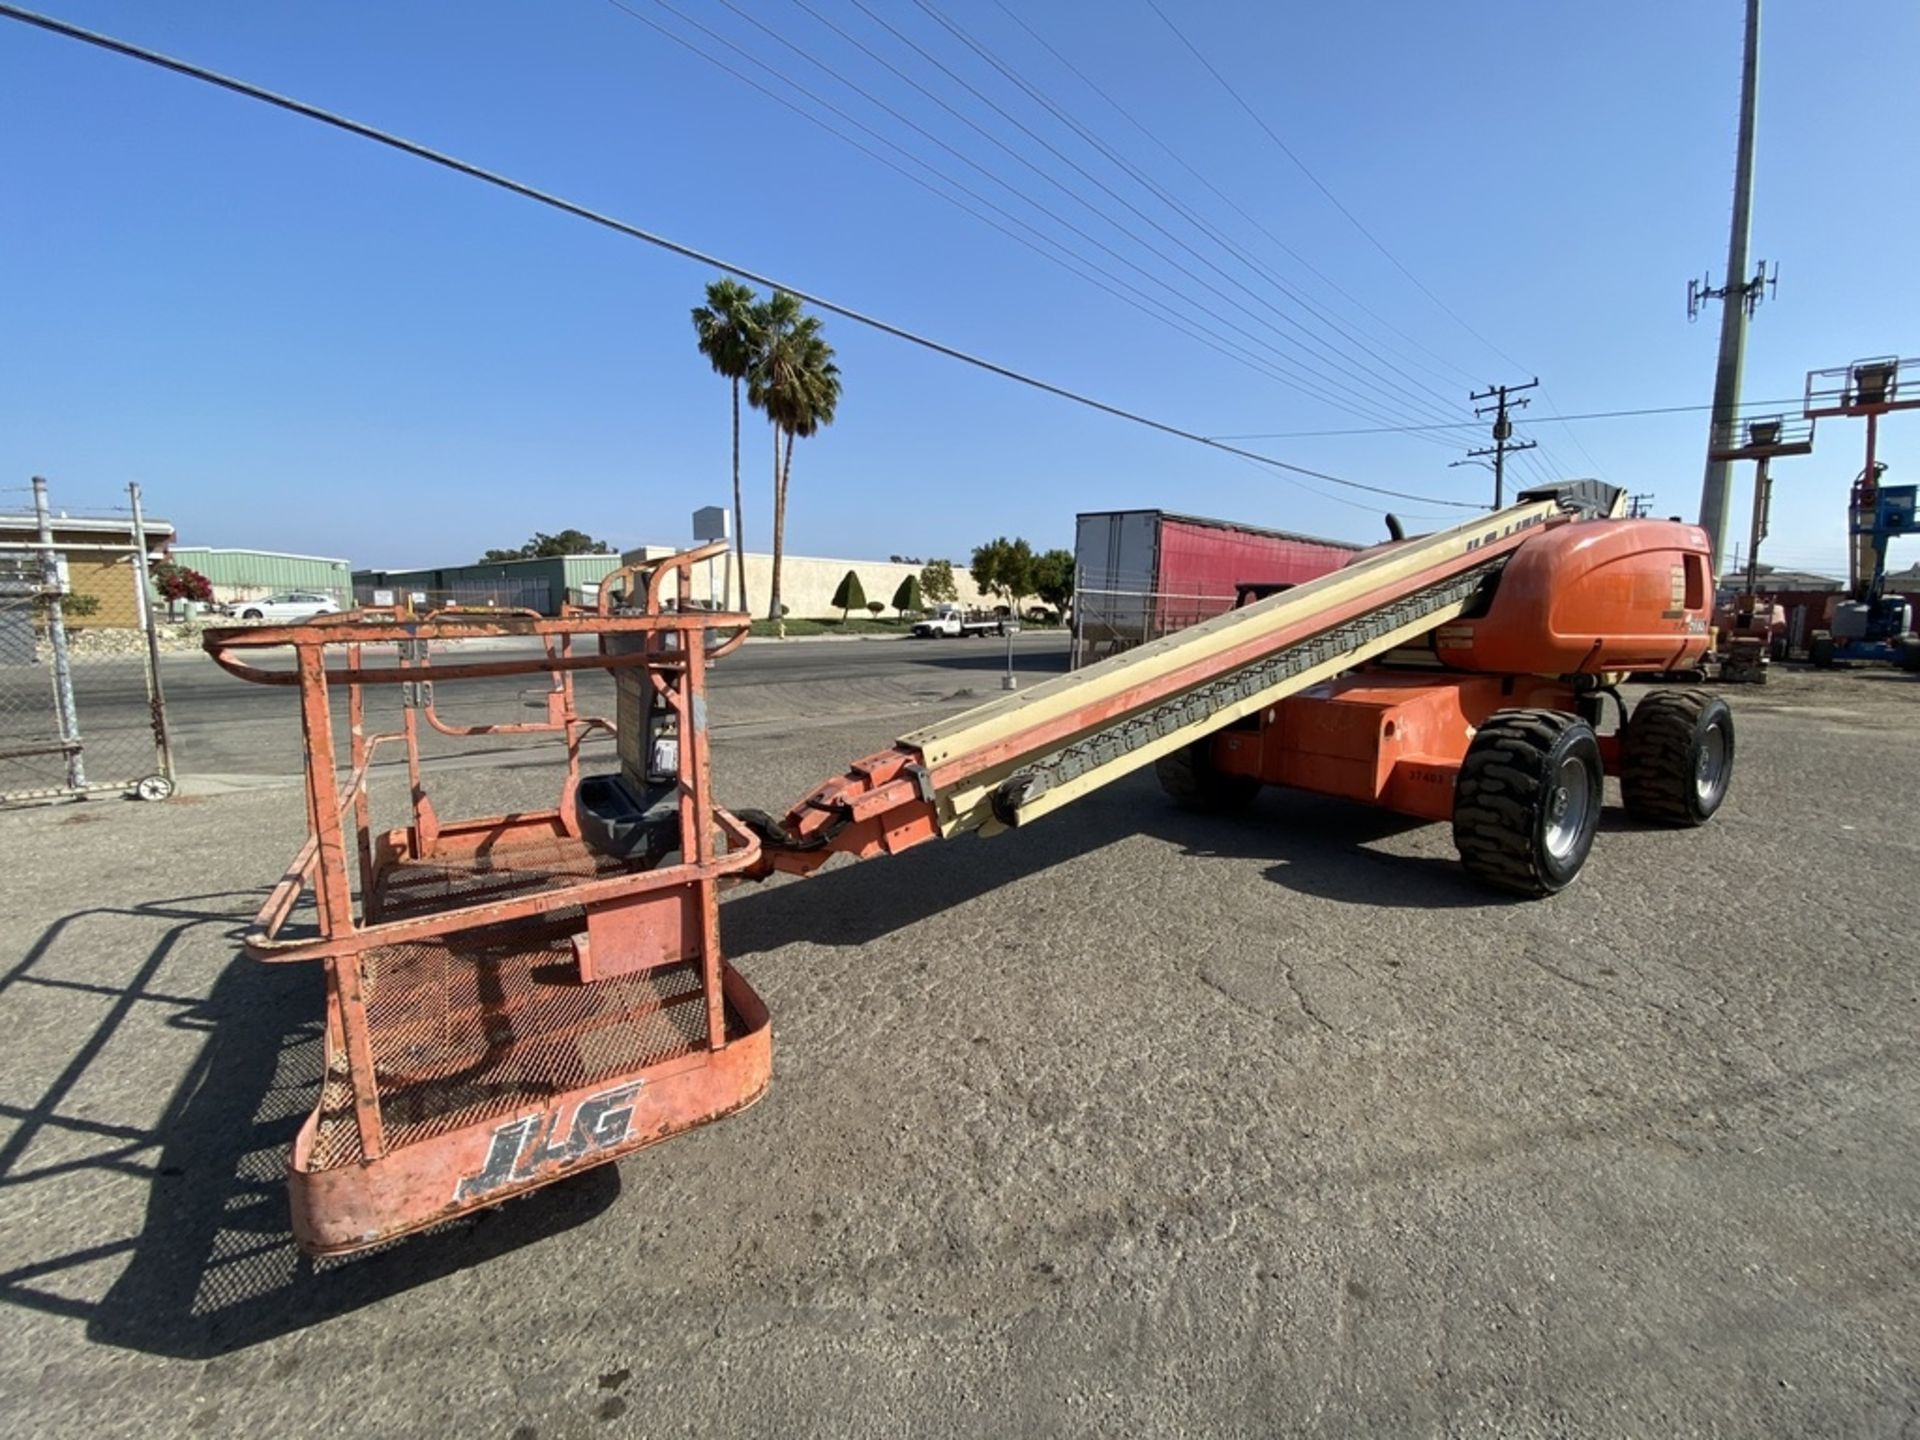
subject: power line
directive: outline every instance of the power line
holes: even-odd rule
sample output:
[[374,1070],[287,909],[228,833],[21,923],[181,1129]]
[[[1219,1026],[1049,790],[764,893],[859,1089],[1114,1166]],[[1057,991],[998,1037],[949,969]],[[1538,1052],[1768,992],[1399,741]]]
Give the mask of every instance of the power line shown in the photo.
[[[1516,369],[1525,369],[1444,302],[1425,284],[1356,217],[1300,158],[1173,22],[1155,0],[1146,0],[1147,4],[1175,36],[1284,154],[1352,225],[1376,249],[1411,283],[1439,309],[1495,355]],[[1571,428],[1567,425],[1567,433],[1597,473],[1601,469]],[[1542,396],[1552,403],[1551,395],[1543,389]]]
[[[1283,475],[1277,477],[1286,483],[1310,490],[1329,502],[1376,516],[1380,513],[1378,506],[1365,502],[1355,501],[1308,486],[1302,486],[1300,482]],[[1445,519],[1448,517],[1410,512],[1397,512],[1401,519]],[[1242,457],[1236,457],[1251,468],[1261,469],[1257,464]],[[1485,509],[1481,506],[1470,506],[1474,509]],[[1445,502],[1451,506],[1457,502]]]
[[[1190,316],[1183,315],[1098,263],[1068,250],[1063,244],[758,58],[660,0],[660,7],[777,77],[790,88],[870,136],[1027,233],[1023,235],[960,200],[895,161],[620,0],[608,0],[616,9],[922,188],[1062,268],[1193,340],[1266,377],[1361,418],[1377,417],[1274,367],[1274,363]],[[1026,202],[1102,249],[1100,242],[1030,198]],[[928,137],[1004,187],[1003,182],[934,136]],[[912,129],[921,128],[884,105],[880,106]],[[1160,282],[1176,298],[1191,305],[1188,297]]]
[[[1270,360],[1188,314],[1182,314],[1086,255],[1070,251],[1064,244],[845,111],[730,40],[662,0],[654,0],[659,7],[775,77],[781,82],[1026,232],[1020,235],[857,139],[620,0],[608,0],[618,10],[941,199],[1071,273],[1187,337],[1288,388],[1363,419],[1380,419],[1380,415],[1321,385],[1317,377],[1300,374],[1296,362],[1267,345]],[[827,74],[1092,245],[1113,256],[1181,302],[1230,325],[1218,312],[1191,298],[953,148],[904,115],[872,97],[814,57],[782,41]],[[1256,344],[1266,344],[1250,332],[1231,326]]]
[[[855,8],[1005,122],[1220,277],[1245,292],[1245,286],[1083,166],[991,98],[876,11],[864,0],[849,0]],[[867,47],[824,16],[807,0],[793,0],[794,4],[904,80],[1029,170],[1054,185],[1137,245],[1229,305],[1239,305],[1243,298],[1223,290],[1106,212],[1052,174]],[[1377,376],[1348,374],[1378,389]],[[1283,343],[1298,344],[1274,329],[1274,333]],[[720,0],[723,5],[740,13],[732,0]]]
[[[1568,418],[1553,413],[1542,417],[1551,422],[1560,424],[1566,436],[1581,453],[1596,476],[1600,474],[1602,468],[1585,446],[1578,433],[1571,424],[1566,423]],[[1541,397],[1551,404],[1555,404],[1551,393],[1543,386],[1541,390]]]
[[1099,98],[1275,246],[1331,290],[1389,332],[1454,372],[1450,378],[1423,364],[1428,373],[1451,383],[1456,379],[1474,383],[1470,372],[1454,364],[1399,328],[1340,285],[1282,239],[1164,141],[1025,21],[1005,0],[994,0],[995,6]]
[[[719,0],[725,8],[856,95],[935,144],[1001,188],[1192,309],[1202,313],[1264,351],[1264,356],[1252,357],[1262,366],[1287,366],[1288,375],[1277,375],[1269,368],[1262,372],[1292,389],[1347,413],[1378,420],[1389,406],[1380,402],[1368,403],[1344,392],[1328,377],[1307,372],[1302,362],[1279,348],[1275,341],[1298,348],[1298,342],[1265,325],[1273,340],[1263,338],[1069,220],[1005,178],[958,149],[874,95],[810,51],[731,0]],[[1005,142],[975,119],[805,0],[794,0],[796,7],[839,38],[1117,232],[1227,304],[1232,311],[1258,324],[1263,323],[1246,314],[1244,294],[1229,294],[1166,253],[1069,184]],[[1135,213],[1242,291],[1244,286],[1121,196],[1021,123],[940,60],[858,0],[852,1],[870,20],[980,102]],[[675,9],[667,0],[654,0],[655,4],[811,96],[809,91],[738,45]],[[1137,295],[1143,292],[1082,254],[1074,257]],[[1258,296],[1251,296],[1288,324],[1300,330],[1299,324]],[[1361,375],[1348,369],[1349,376],[1380,389],[1372,374]],[[609,0],[616,8],[645,21],[622,0]],[[1184,318],[1224,341],[1225,337],[1189,316]],[[1315,337],[1302,330],[1312,344],[1321,344]],[[1237,342],[1227,341],[1237,350],[1245,350]],[[910,157],[925,167],[923,158]],[[1257,275],[1262,273],[1257,266],[1250,266]],[[1406,397],[1418,405],[1418,397]]]
[[1439,309],[1500,358],[1517,368],[1522,368],[1436,295],[1347,208],[1174,23],[1155,0],[1144,1],[1181,43],[1248,115],[1286,157],[1323,195],[1355,229]]
[[[1378,387],[1384,384],[1424,408],[1452,412],[1453,401],[1404,369],[1333,320],[1265,270],[1232,239],[1159,184],[1005,62],[929,0],[913,0],[918,7],[1009,82],[1182,219],[1245,267],[1248,272],[1318,321],[1321,326],[1399,376],[1416,390],[1425,391],[1428,398],[1416,397],[1410,389],[1385,381],[1374,371],[1361,376],[1342,365],[1347,374]],[[1261,304],[1339,365],[1346,356],[1310,333],[1290,314],[1260,297]],[[1207,262],[1226,279],[1225,272]]]
[[[1139,207],[1097,177],[1028,126],[989,96],[986,95],[963,76],[957,74],[945,61],[939,60],[939,56],[934,56],[925,50],[924,46],[909,35],[906,35],[884,15],[875,12],[861,0],[851,0],[853,7],[936,70],[984,107],[1032,140],[1087,182],[1090,182],[1151,227],[1155,228],[1176,246],[1220,276],[1229,286],[1234,286],[1240,292],[1240,296],[1227,292],[1203,276],[1200,276],[1151,241],[1139,235],[1139,232],[1084,196],[1070,184],[1009,144],[971,116],[935,93],[909,73],[869,46],[859,36],[853,35],[804,0],[793,0],[793,4],[834,35],[836,35],[936,105],[976,134],[978,134],[998,150],[1110,226],[1119,234],[1178,273],[1186,277],[1244,315],[1244,301],[1240,300],[1240,296],[1244,296],[1244,298],[1248,298],[1248,300],[1260,301],[1273,315],[1279,315],[1288,324],[1294,324],[1294,328],[1301,327],[1247,288],[1240,280],[1236,280],[1235,276],[1228,275],[1210,259],[1148,215]],[[1211,315],[1221,324],[1227,324],[1236,334],[1243,334],[1287,365],[1298,365],[1298,362],[1278,348],[1275,342],[1296,348],[1300,344],[1270,324],[1252,317],[1252,315],[1245,315],[1247,320],[1262,325],[1276,340],[1262,340],[1247,329],[1221,315],[1200,301],[1193,300],[1181,292],[1174,291],[1191,305]],[[741,14],[742,17],[789,48],[804,56],[805,60],[812,60],[803,50],[759,21],[742,12],[733,0],[719,0],[724,6],[728,6],[728,10]],[[1174,287],[1160,276],[1154,276],[1138,263],[1103,244],[1100,247],[1120,261],[1170,290]],[[1354,401],[1347,401],[1339,408],[1354,411]],[[1037,204],[1029,196],[1023,196],[1027,200],[1027,204]],[[1379,413],[1379,405],[1375,405],[1375,413]],[[1006,184],[1006,180],[998,180],[1000,184]],[[1085,236],[1083,230],[1074,231]],[[1020,190],[1014,190],[1014,194],[1021,194]],[[1097,239],[1092,244],[1100,244]],[[812,63],[820,63],[820,61],[813,60]],[[1012,190],[1012,186],[1008,186]],[[1087,236],[1091,240],[1091,236]],[[1313,394],[1313,392],[1308,393]]]
[[[1215,435],[1213,439],[1234,440],[1290,438],[1312,438],[1397,433],[1422,430],[1481,428],[1479,420],[1438,425],[1404,426],[1354,429],[1281,432],[1253,432]],[[1709,411],[1714,407],[1709,404],[1624,409],[1564,415],[1550,413],[1515,423],[1530,424],[1554,423]],[[1796,396],[1786,400],[1762,400],[1743,402],[1742,408],[1751,409],[1801,405],[1804,397]]]
[[193,79],[272,106],[415,157],[761,286],[785,291],[822,310],[986,372],[1137,425],[1286,471],[1361,491],[1463,509],[1480,509],[1470,503],[1438,499],[1354,481],[1226,444],[1023,373],[772,278],[545,191],[391,133],[145,47],[1,2],[0,18],[10,19]]
[[[1075,235],[1126,266],[1186,306],[1214,319],[1267,351],[1264,357],[1190,315],[1181,314],[1098,262],[1076,252],[824,98],[744,48],[663,0],[653,0],[656,6],[775,77],[778,81],[885,145],[1047,245],[1072,255],[1072,264],[967,207],[910,172],[620,0],[608,0],[613,7],[852,146],[1073,273],[1129,304],[1135,303],[1076,268],[1083,265],[1153,308],[1149,313],[1176,330],[1276,382],[1333,407],[1367,419],[1380,419],[1379,411],[1363,408],[1323,385],[1296,362],[1259,337],[1130,259],[853,83],[830,66],[735,7],[734,11],[834,80]],[[1290,367],[1286,374],[1274,366]]]

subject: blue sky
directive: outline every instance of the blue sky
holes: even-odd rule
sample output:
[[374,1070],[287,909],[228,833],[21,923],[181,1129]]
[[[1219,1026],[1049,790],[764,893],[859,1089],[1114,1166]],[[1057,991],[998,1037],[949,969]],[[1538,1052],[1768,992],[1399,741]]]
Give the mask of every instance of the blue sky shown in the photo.
[[[1128,110],[1142,131],[1069,73],[993,0],[933,0],[940,12],[1236,246],[1230,255],[1039,107],[908,0],[670,0],[676,9],[777,68],[769,75],[650,0],[623,1],[778,91],[797,81],[1221,337],[1359,400],[1360,418],[1191,339],[932,195],[604,1],[313,4],[48,2],[50,12],[383,126],[1006,364],[1203,433],[1295,432],[1466,419],[1466,388],[1541,376],[1533,414],[1703,404],[1710,398],[1717,316],[1686,323],[1685,279],[1723,266],[1739,64],[1738,0],[1624,0],[1611,4],[1167,4],[1167,13],[1334,195],[1461,323],[1435,304],[1357,230],[1184,49],[1144,0],[1012,0],[1026,24]],[[459,177],[168,74],[10,23],[0,25],[0,327],[0,487],[46,473],[71,507],[112,505],[132,478],[190,542],[340,554],[364,565],[443,563],[571,524],[623,544],[685,542],[690,510],[729,491],[729,394],[694,350],[687,313],[714,272]],[[1076,510],[1155,505],[1358,539],[1380,534],[1379,502],[1136,429],[830,318],[847,389],[836,425],[798,448],[790,509],[790,549],[824,555],[963,554],[993,532],[1068,545]],[[1920,346],[1920,301],[1902,269],[1920,202],[1897,105],[1920,58],[1920,6],[1774,4],[1765,23],[1753,254],[1780,262],[1780,287],[1751,330],[1746,397],[1798,397],[1807,369]],[[1685,414],[1534,427],[1543,472],[1601,475],[1691,517],[1697,505],[1706,416]],[[1453,431],[1261,439],[1253,447],[1343,477],[1448,499],[1483,499],[1488,476],[1446,464],[1483,436]],[[1828,421],[1814,457],[1779,463],[1772,561],[1839,566],[1846,487],[1861,462],[1860,426]],[[878,15],[1173,235],[1156,231],[881,27]],[[750,421],[745,437],[749,544],[765,544],[771,502],[767,433]],[[1920,414],[1884,427],[1894,479],[1920,479]],[[815,18],[823,17],[1005,142],[1001,149]],[[879,101],[972,159],[971,169],[874,103]],[[1744,538],[1748,486],[1743,466],[1729,539]],[[777,35],[833,66],[860,94],[781,46]],[[1029,206],[1033,199],[1100,240],[1104,252]],[[1384,356],[1397,391],[1361,384]]]

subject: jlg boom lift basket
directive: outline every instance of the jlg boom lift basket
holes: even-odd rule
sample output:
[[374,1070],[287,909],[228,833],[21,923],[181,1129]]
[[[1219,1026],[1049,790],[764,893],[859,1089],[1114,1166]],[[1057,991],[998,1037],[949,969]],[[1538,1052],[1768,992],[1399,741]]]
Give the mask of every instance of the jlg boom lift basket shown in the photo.
[[[1180,804],[1231,808],[1268,783],[1304,788],[1451,824],[1464,867],[1483,882],[1527,896],[1549,895],[1577,877],[1594,842],[1606,774],[1618,776],[1628,811],[1654,824],[1700,825],[1718,809],[1732,773],[1733,722],[1725,703],[1700,691],[1656,690],[1629,712],[1615,685],[1623,672],[1688,670],[1706,649],[1713,591],[1704,532],[1675,522],[1622,518],[1620,491],[1576,481],[1443,531],[1366,551],[1343,569],[909,734],[814,790],[782,817],[716,808],[709,791],[706,667],[744,641],[749,618],[695,607],[691,570],[723,545],[609,576],[593,614],[359,612],[295,626],[208,632],[207,648],[236,675],[301,688],[311,838],[264,908],[246,944],[257,958],[326,965],[326,1077],[291,1163],[295,1233],[310,1251],[358,1250],[478,1208],[750,1105],[768,1086],[771,1041],[765,1007],[722,956],[717,900],[723,882],[812,872],[838,854],[867,859],[961,832],[1018,828],[1148,764]],[[451,734],[548,731],[565,752],[565,781],[552,810],[443,821],[423,789],[420,725]],[[544,721],[505,726],[452,727],[433,708],[432,682],[538,672],[550,676]],[[404,746],[412,798],[408,826],[376,835],[367,791],[373,755],[393,741]],[[613,671],[618,724],[578,715],[571,676],[585,666]],[[594,727],[616,731],[618,773],[582,778],[580,745]],[[470,660],[431,653],[478,637],[519,637],[540,651]],[[400,730],[366,734],[364,691],[399,686]],[[346,691],[349,779],[337,778],[332,696]],[[304,891],[314,897],[318,934],[293,938],[287,924]],[[265,647],[292,647],[293,671],[263,669],[242,658]]]
[[[721,954],[715,888],[757,864],[761,845],[749,828],[710,800],[705,667],[745,639],[748,616],[700,609],[691,604],[690,566],[712,550],[688,553],[654,569],[634,608],[611,609],[625,571],[607,579],[599,614],[359,611],[294,625],[211,631],[205,644],[226,670],[251,681],[300,687],[310,838],[245,937],[248,953],[262,961],[323,963],[326,973],[325,1076],[319,1103],[296,1139],[290,1176],[296,1237],[314,1254],[357,1250],[466,1212],[742,1108],[762,1096],[771,1074],[767,1009]],[[565,750],[565,779],[555,808],[459,820],[441,819],[422,782],[421,725],[452,735],[549,732]],[[590,845],[582,832],[580,752],[589,731],[614,727],[576,712],[572,673],[590,666],[615,672],[621,708],[637,720],[623,736],[623,762],[669,800],[638,826]],[[545,720],[499,726],[452,726],[434,709],[432,681],[548,674]],[[373,831],[369,787],[374,756],[391,743],[405,747],[412,823],[384,834]],[[485,637],[536,641],[540,652],[435,662],[431,652]],[[399,686],[405,703],[398,731],[367,733],[365,690]],[[345,693],[350,777],[340,785],[333,722],[339,693]],[[317,936],[289,938],[287,924],[307,892],[317,913]],[[293,670],[261,669],[244,657],[272,646],[293,649]],[[637,833],[648,854],[611,853]],[[386,651],[392,663],[368,664],[369,651]]]

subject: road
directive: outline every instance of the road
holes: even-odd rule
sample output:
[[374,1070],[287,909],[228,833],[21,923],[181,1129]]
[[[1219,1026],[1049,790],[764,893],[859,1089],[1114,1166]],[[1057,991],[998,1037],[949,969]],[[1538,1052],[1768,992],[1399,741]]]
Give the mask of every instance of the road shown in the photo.
[[[842,721],[862,704],[876,721],[902,719],[966,690],[976,699],[997,692],[1008,654],[1005,640],[875,640],[750,642],[711,671],[712,706],[717,734],[732,726],[786,722],[805,726],[825,714]],[[178,770],[186,777],[216,777],[222,783],[245,783],[251,778],[299,774],[303,762],[296,690],[238,681],[200,654],[165,657],[163,681]],[[447,717],[460,724],[538,719],[543,676],[491,680],[445,682],[436,687],[436,702]],[[81,704],[86,729],[122,735],[146,724],[147,699],[137,664],[99,666],[97,676],[83,677]],[[1061,632],[1029,631],[1014,638],[1014,673],[1031,681],[1066,669],[1067,637]],[[425,748],[433,755],[461,754],[467,761],[533,743],[503,739],[457,742],[429,734]],[[579,703],[585,713],[613,715],[612,683],[604,672],[588,671],[576,678]],[[399,703],[394,689],[368,687],[368,724],[377,729],[397,725]],[[501,658],[516,651],[504,645],[474,659]],[[290,668],[283,657],[263,663],[270,668]]]
[[[319,1076],[320,977],[239,957],[234,936],[303,836],[301,805],[285,788],[0,813],[0,1234],[0,1430],[50,1437],[255,1434],[432,1437],[1208,1435],[1912,1436],[1920,1424],[1920,973],[1914,965],[1912,751],[1920,683],[1891,673],[1779,673],[1765,689],[1735,692],[1739,762],[1727,808],[1701,831],[1642,830],[1611,810],[1581,881],[1543,903],[1489,896],[1461,876],[1446,828],[1280,792],[1233,821],[1174,812],[1140,775],[1030,827],[727,893],[725,944],[774,1014],[775,1086],[751,1111],[466,1222],[353,1262],[316,1267],[293,1252],[280,1173]],[[743,657],[734,697],[814,695],[804,726],[746,720],[715,743],[715,784],[725,804],[784,803],[887,736],[869,706],[901,683],[859,667],[926,666],[905,684],[991,690],[991,671],[850,645],[804,660]],[[551,774],[521,764],[436,774],[443,814],[480,813],[551,798]]]

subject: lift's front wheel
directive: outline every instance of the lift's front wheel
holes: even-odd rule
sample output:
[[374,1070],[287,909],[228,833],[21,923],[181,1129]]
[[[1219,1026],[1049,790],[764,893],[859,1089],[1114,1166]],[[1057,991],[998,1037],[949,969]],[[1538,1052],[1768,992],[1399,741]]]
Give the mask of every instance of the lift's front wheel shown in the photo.
[[1653,692],[1638,702],[1622,738],[1621,767],[1622,796],[1628,813],[1639,821],[1682,827],[1702,825],[1720,808],[1730,783],[1735,751],[1734,718],[1725,701],[1703,690]]
[[1573,715],[1551,710],[1504,710],[1495,713],[1477,732],[1462,763],[1456,787],[1453,815],[1454,840],[1464,867],[1479,880],[1513,893],[1537,897],[1555,893],[1573,881],[1585,863],[1597,829],[1603,797],[1603,771],[1597,737],[1589,724]]
[[1214,737],[1208,736],[1161,757],[1155,763],[1155,773],[1164,792],[1177,804],[1186,809],[1219,813],[1235,813],[1246,809],[1260,791],[1261,782],[1251,777],[1225,773],[1218,768],[1213,755]]

